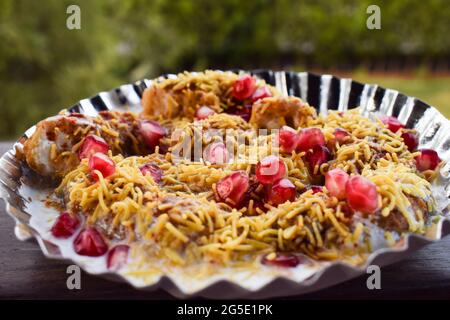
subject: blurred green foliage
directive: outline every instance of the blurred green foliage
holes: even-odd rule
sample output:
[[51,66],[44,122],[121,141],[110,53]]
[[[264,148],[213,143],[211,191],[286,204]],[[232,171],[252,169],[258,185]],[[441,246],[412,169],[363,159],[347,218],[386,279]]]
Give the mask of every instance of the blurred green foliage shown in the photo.
[[[0,138],[11,138],[20,134],[35,122],[101,90],[106,90],[123,83],[156,76],[164,72],[211,68],[289,68],[299,70],[311,65],[323,68],[340,68],[355,67],[360,62],[413,57],[418,63],[450,57],[450,8],[448,0],[398,0],[394,1],[358,0],[337,1],[321,0],[258,0],[251,1],[233,0],[152,0],[68,1],[0,0]],[[370,30],[366,29],[367,8],[372,3],[381,7],[382,30]],[[67,8],[72,3],[81,7],[81,30],[66,29]]]

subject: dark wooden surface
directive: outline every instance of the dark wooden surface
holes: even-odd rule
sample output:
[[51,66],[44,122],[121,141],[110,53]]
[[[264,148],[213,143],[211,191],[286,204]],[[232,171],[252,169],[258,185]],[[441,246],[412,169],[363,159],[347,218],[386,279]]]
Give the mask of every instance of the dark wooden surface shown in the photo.
[[[163,291],[147,292],[136,290],[125,284],[116,283],[83,273],[81,284],[81,290],[68,290],[66,286],[67,273],[66,272],[67,264],[59,261],[46,259],[34,241],[22,242],[16,239],[13,231],[15,222],[6,214],[3,199],[0,204],[0,299],[171,299],[171,296]],[[356,299],[360,298],[391,299],[450,299],[450,236],[441,241],[421,249],[403,261],[382,269],[381,290],[367,290],[365,276],[313,293],[296,297],[292,299]],[[4,153],[12,145],[9,143],[0,143],[0,154]]]

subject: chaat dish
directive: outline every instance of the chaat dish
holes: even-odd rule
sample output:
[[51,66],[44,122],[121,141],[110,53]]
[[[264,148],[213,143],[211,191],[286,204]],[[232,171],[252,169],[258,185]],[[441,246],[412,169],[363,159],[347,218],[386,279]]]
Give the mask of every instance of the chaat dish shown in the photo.
[[46,205],[58,209],[59,215],[49,223],[48,233],[50,241],[69,243],[75,255],[96,258],[109,270],[139,275],[175,268],[190,270],[199,277],[213,274],[219,268],[247,268],[292,269],[302,264],[312,264],[327,261],[340,261],[356,266],[364,264],[370,254],[380,248],[397,246],[407,233],[425,234],[437,212],[431,186],[442,163],[437,153],[430,149],[418,149],[419,135],[393,117],[374,114],[362,115],[358,108],[343,112],[332,111],[320,116],[314,107],[294,96],[285,96],[276,88],[249,74],[213,71],[184,73],[172,78],[157,78],[142,94],[142,112],[101,111],[96,117],[64,111],[39,123],[31,136],[22,140],[23,148],[16,149],[16,156],[40,178],[54,182],[55,186],[46,200]]

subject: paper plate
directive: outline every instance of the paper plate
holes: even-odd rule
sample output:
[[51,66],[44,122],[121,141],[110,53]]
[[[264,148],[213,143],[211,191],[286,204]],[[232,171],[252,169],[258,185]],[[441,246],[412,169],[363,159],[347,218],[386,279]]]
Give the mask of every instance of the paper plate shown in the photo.
[[[209,278],[200,281],[183,275],[183,270],[172,270],[164,275],[145,280],[122,271],[118,274],[109,272],[100,266],[97,260],[77,255],[67,249],[68,245],[64,241],[53,239],[48,230],[52,215],[56,218],[57,212],[44,206],[40,200],[46,196],[46,190],[32,188],[22,179],[23,173],[27,168],[16,159],[14,148],[0,158],[0,196],[5,199],[7,212],[16,220],[15,234],[21,241],[32,237],[36,240],[45,256],[52,259],[63,259],[79,265],[87,272],[119,281],[125,281],[138,288],[148,290],[161,288],[180,298],[199,296],[209,298],[249,298],[254,299],[296,295],[322,289],[350,279],[366,273],[366,267],[372,264],[384,266],[402,259],[424,245],[437,240],[450,233],[450,222],[448,218],[450,206],[450,182],[449,177],[450,161],[450,122],[435,108],[413,97],[407,96],[397,91],[334,76],[300,72],[256,70],[252,74],[277,87],[283,94],[298,96],[323,114],[330,110],[344,111],[359,105],[364,115],[375,112],[396,117],[409,128],[415,128],[420,134],[420,148],[430,148],[436,150],[446,163],[440,170],[440,175],[433,187],[441,215],[425,236],[412,234],[405,237],[401,244],[393,248],[380,248],[372,253],[364,266],[356,267],[339,262],[322,262],[309,265],[301,265],[291,270],[263,267],[257,272],[237,272],[223,268]],[[141,107],[141,98],[143,90],[152,84],[152,80],[145,79],[132,84],[126,84],[108,92],[102,92],[93,97],[82,100],[68,110],[92,116],[103,110],[126,110],[139,111]],[[24,135],[29,136],[35,131],[33,126]],[[176,77],[176,75],[164,75],[164,77]]]

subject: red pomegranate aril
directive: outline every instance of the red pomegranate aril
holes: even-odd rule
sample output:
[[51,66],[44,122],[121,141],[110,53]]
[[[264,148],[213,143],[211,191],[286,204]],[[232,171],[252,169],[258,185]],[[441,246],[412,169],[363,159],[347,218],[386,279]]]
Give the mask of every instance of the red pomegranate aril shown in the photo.
[[267,86],[263,86],[256,89],[251,98],[252,98],[252,102],[255,102],[261,99],[268,97],[272,97],[272,93],[268,87]]
[[163,175],[163,171],[161,170],[159,166],[154,163],[150,163],[146,164],[141,167],[140,168],[141,173],[145,176],[145,175],[150,174],[155,182],[158,183],[160,183]]
[[220,201],[226,202],[227,199],[231,200],[231,205],[237,207],[241,204],[242,200],[245,198],[245,194],[249,188],[249,178],[246,172],[242,171],[237,171],[223,178],[217,183],[216,188],[217,193]]
[[296,189],[293,183],[287,178],[283,178],[273,184],[268,190],[266,197],[267,202],[273,205],[278,205],[283,203],[287,201],[294,201],[296,193]]
[[68,212],[63,212],[57,219],[51,229],[51,232],[54,237],[59,238],[68,238],[74,234],[80,223],[79,219],[75,216],[72,215]]
[[441,161],[436,151],[429,149],[423,149],[421,150],[420,151],[420,155],[419,155],[415,157],[416,165],[417,169],[420,171],[431,170],[435,170]]
[[102,236],[96,229],[92,227],[88,227],[80,232],[73,242],[73,246],[76,253],[80,255],[87,256],[96,257],[104,255],[108,250],[108,246],[105,242]]
[[419,142],[416,134],[415,134],[411,132],[403,132],[401,136],[403,139],[405,144],[410,152],[414,152],[417,148]]
[[96,135],[87,135],[89,136],[85,137],[81,146],[78,154],[80,159],[88,158],[93,155],[93,154],[98,152],[102,153],[107,154],[109,149],[109,146],[104,139]]
[[89,168],[92,176],[95,181],[99,180],[98,174],[94,171],[98,171],[102,174],[103,178],[106,178],[115,173],[115,165],[112,159],[111,159],[106,155],[102,153],[95,153],[90,157],[89,162]]
[[316,145],[312,150],[308,152],[305,156],[306,161],[309,163],[309,168],[311,173],[314,173],[316,166],[320,166],[324,163],[325,163],[330,159],[331,155],[330,151],[327,147]]
[[308,189],[312,190],[313,194],[314,194],[318,193],[323,192],[323,187],[321,186],[313,185]]
[[256,87],[256,83],[255,78],[249,75],[243,75],[237,79],[233,85],[233,89],[232,94],[234,98],[241,101],[251,97],[252,95],[255,91]]
[[326,143],[325,138],[322,132],[319,128],[305,128],[307,129],[302,129],[299,133],[297,148],[298,151],[305,151],[305,152],[317,146],[324,146]]
[[115,270],[116,271],[120,269],[127,263],[129,251],[130,247],[127,245],[118,245],[114,247],[108,252],[107,259],[107,268],[111,270]]
[[298,140],[299,137],[297,131],[292,128],[288,126],[284,126],[280,129],[279,134],[279,142],[280,150],[284,153],[290,153],[297,148]]
[[269,259],[269,258],[271,254],[268,254],[262,257],[262,264],[286,268],[290,268],[295,267],[300,264],[300,260],[297,256],[293,255],[282,254],[278,254],[274,257]]
[[334,136],[337,143],[338,141],[339,145],[342,145],[348,143],[351,139],[351,137],[349,133],[344,129],[340,128],[336,128],[334,132]]
[[250,120],[252,111],[252,105],[248,104],[247,104],[243,106],[236,106],[229,108],[224,111],[228,114],[229,114],[241,117],[241,118],[247,122]]
[[203,153],[204,160],[209,162],[212,164],[223,164],[228,162],[230,157],[229,156],[228,150],[226,148],[225,144],[221,142],[216,142],[207,146]]
[[214,110],[207,106],[202,106],[196,110],[195,117],[196,118],[200,120],[208,118],[210,116],[215,114],[216,113]]
[[376,185],[366,178],[361,176],[352,176],[347,180],[345,191],[346,189],[347,202],[352,209],[363,213],[370,214],[374,213],[378,208],[378,193],[376,189]]
[[340,200],[344,200],[346,197],[346,184],[349,178],[349,176],[346,172],[341,169],[337,168],[329,171],[325,174],[325,185],[330,194]]
[[146,120],[144,121],[140,121],[139,124],[139,130],[141,134],[146,145],[152,149],[156,147],[158,145],[160,141],[167,133],[166,129],[159,124],[158,122],[150,120]]
[[398,119],[392,116],[383,116],[379,118],[388,128],[391,131],[395,133],[396,132],[400,129],[405,127]]
[[247,122],[250,120],[252,111],[252,106],[250,105],[246,105],[239,109],[237,108],[231,113],[233,114],[240,117]]
[[170,142],[168,143],[163,143],[159,144],[158,149],[158,153],[163,155],[167,153],[168,151],[169,153],[170,146]]
[[257,163],[256,168],[256,176],[258,181],[263,184],[271,184],[284,177],[286,173],[286,167],[284,162],[278,157],[272,155],[264,158],[259,162]]

